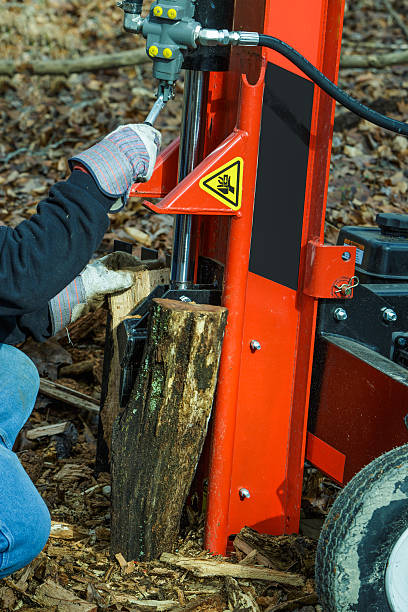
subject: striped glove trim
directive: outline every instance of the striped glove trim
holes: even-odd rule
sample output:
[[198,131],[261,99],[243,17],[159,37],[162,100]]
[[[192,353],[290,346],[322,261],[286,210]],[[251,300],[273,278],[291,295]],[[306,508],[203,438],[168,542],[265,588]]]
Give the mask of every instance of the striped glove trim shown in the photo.
[[78,276],[63,290],[49,301],[49,309],[53,336],[62,329],[68,326],[71,320],[73,309],[79,304],[86,304],[86,294],[84,284],[81,276]]
[[148,180],[152,173],[155,164],[157,152],[160,145],[160,133],[150,126],[139,124],[121,126],[101,141],[82,153],[73,157],[69,161],[71,170],[75,167],[75,163],[81,163],[90,173],[103,193],[114,198],[124,197],[125,199],[133,183],[137,181]]

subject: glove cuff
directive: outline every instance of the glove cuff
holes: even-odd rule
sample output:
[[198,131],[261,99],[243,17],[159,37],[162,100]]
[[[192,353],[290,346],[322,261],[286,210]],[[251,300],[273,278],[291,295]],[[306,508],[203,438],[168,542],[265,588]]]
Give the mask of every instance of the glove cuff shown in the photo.
[[132,183],[132,168],[130,163],[125,154],[121,152],[117,145],[108,138],[106,138],[82,153],[71,158],[68,163],[72,172],[76,163],[81,163],[95,180],[100,190],[106,195],[113,198],[118,198],[126,193]]
[[53,336],[62,329],[68,326],[71,321],[72,316],[72,312],[75,306],[86,303],[86,294],[83,279],[79,275],[64,289],[62,291],[49,301],[49,310]]

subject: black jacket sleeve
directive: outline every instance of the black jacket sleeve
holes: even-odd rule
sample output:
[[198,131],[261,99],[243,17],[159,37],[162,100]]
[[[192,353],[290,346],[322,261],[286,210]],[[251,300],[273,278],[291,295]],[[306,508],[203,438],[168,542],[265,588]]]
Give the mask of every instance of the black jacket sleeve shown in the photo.
[[100,192],[92,178],[83,172],[75,170],[67,181],[58,183],[51,189],[48,197],[39,204],[35,215],[14,228],[0,227],[0,343],[15,344],[22,342],[29,334],[39,341],[51,335],[48,311],[48,301],[72,281],[88,262],[99,245],[109,224],[108,212],[114,201]]

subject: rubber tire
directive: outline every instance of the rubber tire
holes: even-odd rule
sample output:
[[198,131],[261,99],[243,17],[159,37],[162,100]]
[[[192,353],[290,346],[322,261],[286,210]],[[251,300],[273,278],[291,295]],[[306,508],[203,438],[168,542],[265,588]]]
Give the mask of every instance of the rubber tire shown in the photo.
[[390,612],[385,589],[385,573],[389,557],[395,543],[408,526],[408,444],[394,449],[379,457],[369,464],[354,477],[341,492],[334,503],[322,529],[316,555],[316,587],[320,602],[326,612]]

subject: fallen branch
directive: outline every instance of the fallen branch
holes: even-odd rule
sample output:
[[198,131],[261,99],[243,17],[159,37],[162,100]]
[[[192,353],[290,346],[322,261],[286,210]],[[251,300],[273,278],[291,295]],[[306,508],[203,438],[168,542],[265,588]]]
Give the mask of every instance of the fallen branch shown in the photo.
[[399,65],[408,63],[408,50],[404,50],[385,54],[351,55],[342,56],[340,62],[340,68],[381,68],[394,65]]
[[4,60],[0,61],[0,75],[5,75],[12,76],[17,73],[21,73],[25,72],[36,75],[63,75],[67,76],[74,73],[91,72],[103,69],[108,69],[135,65],[144,63],[149,61],[144,48],[140,48],[132,50],[125,51],[109,54],[105,54],[62,60],[41,60],[29,62],[16,62],[8,60]]
[[399,27],[400,29],[404,34],[406,39],[408,40],[408,28],[401,16],[398,14],[392,6],[389,0],[383,0],[383,3],[386,9],[390,15],[391,17]]
[[244,566],[223,561],[214,561],[207,559],[197,559],[179,556],[168,553],[163,553],[160,558],[161,562],[167,563],[190,571],[195,575],[199,577],[228,576],[240,579],[247,579],[262,580],[292,586],[300,587],[304,585],[304,579],[299,575],[287,572],[283,572],[267,568],[259,567]]
[[[100,70],[143,64],[149,61],[144,48],[109,54],[96,55],[83,58],[60,60],[46,60],[27,62],[16,62],[9,60],[0,60],[0,76],[12,76],[18,73],[26,73],[36,75],[63,75],[68,76],[74,73],[92,72]],[[377,68],[408,63],[408,50],[389,53],[362,55],[348,55],[341,58],[340,67],[345,68]]]
[[99,402],[91,397],[64,386],[42,378],[40,380],[40,393],[46,396],[77,408],[81,408],[88,411],[88,412],[99,413]]

